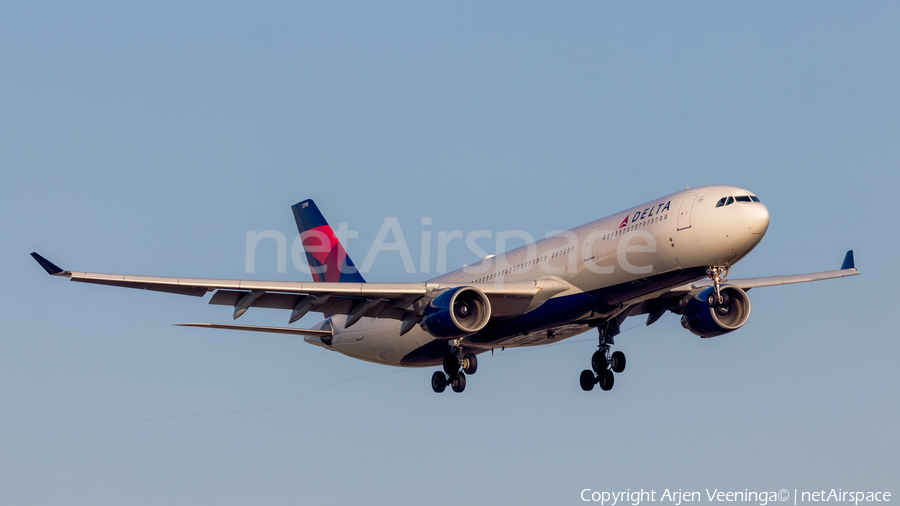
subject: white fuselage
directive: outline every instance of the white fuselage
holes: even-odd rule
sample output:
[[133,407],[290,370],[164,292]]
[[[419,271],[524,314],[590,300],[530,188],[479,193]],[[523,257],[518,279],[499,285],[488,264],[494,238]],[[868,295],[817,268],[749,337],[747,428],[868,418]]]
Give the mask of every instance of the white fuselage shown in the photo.
[[[763,238],[769,223],[768,209],[748,190],[729,186],[707,186],[681,191],[611,215],[440,276],[430,281],[463,285],[471,285],[551,279],[565,282],[570,288],[554,296],[530,312],[510,319],[509,325],[486,334],[478,334],[462,339],[461,344],[476,352],[498,347],[524,346],[549,343],[581,333],[591,328],[584,320],[591,316],[603,316],[595,309],[578,313],[583,298],[601,294],[600,301],[626,301],[631,293],[638,294],[642,285],[674,287],[703,277],[705,268],[712,266],[731,266],[750,252]],[[400,320],[364,318],[354,326],[344,329],[345,315],[329,318],[335,332],[329,347],[316,337],[307,337],[306,341],[358,359],[395,366],[431,366],[440,363],[437,355],[421,352],[442,343],[419,326],[400,336]],[[718,202],[729,197],[734,200],[717,208]]]

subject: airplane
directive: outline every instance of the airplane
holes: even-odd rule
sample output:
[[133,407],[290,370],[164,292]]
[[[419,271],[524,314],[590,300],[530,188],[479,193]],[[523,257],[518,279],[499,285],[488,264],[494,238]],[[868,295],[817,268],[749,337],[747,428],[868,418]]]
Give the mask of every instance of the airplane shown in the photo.
[[721,336],[741,328],[749,319],[751,307],[747,293],[749,289],[858,275],[852,250],[848,251],[839,270],[796,275],[727,280],[730,269],[761,241],[769,226],[769,210],[752,191],[732,186],[704,186],[677,192],[497,255],[487,255],[476,263],[420,283],[367,283],[312,199],[291,206],[314,282],[199,279],[89,273],[63,270],[37,253],[30,254],[49,274],[79,282],[142,289],[201,297],[213,291],[209,304],[232,306],[235,320],[252,307],[290,310],[289,326],[310,312],[323,313],[326,318],[311,328],[273,327],[210,323],[185,323],[180,326],[300,335],[308,343],[361,360],[399,367],[441,367],[432,375],[431,386],[439,394],[449,385],[454,392],[464,392],[467,379],[478,370],[478,355],[496,349],[552,344],[597,328],[598,348],[591,358],[591,368],[582,371],[578,380],[583,391],[612,389],[616,375],[626,369],[625,353],[611,350],[625,318],[647,314],[646,326],[657,322],[667,311],[681,316],[681,326],[703,339]]

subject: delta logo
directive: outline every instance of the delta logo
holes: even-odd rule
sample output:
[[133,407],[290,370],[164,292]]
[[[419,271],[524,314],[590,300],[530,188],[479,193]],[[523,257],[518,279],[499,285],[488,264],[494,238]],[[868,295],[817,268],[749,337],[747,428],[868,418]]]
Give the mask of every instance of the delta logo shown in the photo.
[[626,227],[630,223],[634,223],[657,215],[670,209],[670,205],[671,201],[668,202],[649,207],[641,211],[637,211],[633,216],[626,215],[625,217],[618,227],[620,229]]

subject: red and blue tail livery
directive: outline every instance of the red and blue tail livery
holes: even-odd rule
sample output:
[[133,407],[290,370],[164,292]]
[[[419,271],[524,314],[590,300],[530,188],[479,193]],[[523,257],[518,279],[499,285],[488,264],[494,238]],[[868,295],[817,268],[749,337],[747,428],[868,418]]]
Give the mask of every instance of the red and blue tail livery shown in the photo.
[[291,206],[312,275],[316,282],[351,282],[364,283],[365,281],[348,255],[337,237],[313,201],[308,199]]

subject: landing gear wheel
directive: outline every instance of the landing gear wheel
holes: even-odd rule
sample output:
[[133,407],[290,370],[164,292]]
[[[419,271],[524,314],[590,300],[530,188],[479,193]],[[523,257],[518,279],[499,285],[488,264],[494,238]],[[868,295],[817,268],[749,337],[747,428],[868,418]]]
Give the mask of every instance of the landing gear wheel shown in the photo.
[[478,364],[476,355],[471,353],[467,353],[463,356],[462,365],[462,370],[467,374],[472,375],[476,372]]
[[599,350],[593,354],[591,361],[591,365],[593,370],[598,373],[601,373],[606,370],[608,366],[608,362],[606,356],[604,352]]
[[454,392],[460,393],[464,391],[466,384],[466,378],[464,373],[460,372],[456,377],[451,380],[451,387]]
[[601,389],[605,391],[609,391],[613,388],[614,380],[614,376],[612,370],[608,370],[599,375],[599,384]]
[[443,368],[445,373],[452,378],[456,375],[459,370],[460,365],[459,360],[456,355],[452,353],[449,353],[445,355],[443,362]]
[[431,380],[431,384],[433,389],[435,393],[442,393],[445,389],[447,385],[447,379],[443,372],[439,371],[435,371],[433,375]]
[[585,391],[591,391],[594,387],[596,380],[595,376],[593,372],[589,370],[582,370],[580,377],[580,382],[581,388]]
[[620,351],[616,351],[612,353],[611,360],[612,365],[611,369],[616,373],[620,373],[624,371],[626,364],[626,359],[624,353]]
[[730,307],[730,296],[726,293],[722,293],[721,297],[720,302],[715,308],[717,313],[721,316],[725,316],[729,313]]

